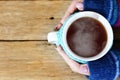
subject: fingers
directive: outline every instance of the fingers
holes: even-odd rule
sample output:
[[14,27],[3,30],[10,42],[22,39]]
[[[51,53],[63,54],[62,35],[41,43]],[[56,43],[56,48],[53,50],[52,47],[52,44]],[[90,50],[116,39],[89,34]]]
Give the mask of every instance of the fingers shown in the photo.
[[82,65],[73,60],[68,57],[62,48],[63,47],[58,46],[56,49],[58,52],[63,58],[67,64],[68,64],[72,71],[85,75],[90,75],[89,71],[88,66],[87,64],[82,64]]
[[55,31],[57,31],[61,28],[63,24],[61,22],[59,23],[58,24],[55,28]]
[[[88,65],[86,64],[81,65],[75,61],[69,58],[66,54],[62,48],[63,47],[57,46],[56,50],[57,50],[60,55],[62,56],[65,61],[70,67],[73,71],[78,73],[86,75],[90,75],[88,67]],[[83,2],[82,4],[83,0],[73,0],[73,1],[67,10],[65,14],[58,25],[57,25],[55,30],[56,30],[60,29],[63,24],[68,17],[77,9],[79,10],[83,10]]]
[[77,0],[73,0],[71,4],[68,8],[65,14],[61,20],[61,23],[64,23],[67,18],[76,10],[76,4],[79,2]]
[[65,14],[58,25],[56,26],[56,30],[59,30],[67,18],[73,13],[74,13],[74,11],[78,9],[79,10],[83,10],[83,2],[82,4],[83,0],[73,0],[71,4],[68,8]]
[[63,49],[59,46],[57,46],[56,50],[59,52],[63,51],[61,50]]
[[84,3],[78,3],[77,2],[76,7],[78,10],[83,10],[84,9],[83,4]]
[[74,13],[74,11],[78,9],[79,10],[83,10],[83,3],[77,0],[74,0],[69,7],[66,12],[64,16],[61,21],[61,23],[64,23],[67,18],[73,13]]
[[89,75],[90,75],[89,69],[87,64],[82,64],[81,66],[80,64],[79,72],[80,74]]
[[65,59],[63,60],[68,60],[69,58],[66,54],[62,48],[63,47],[57,46],[56,50],[57,50],[60,55]]
[[68,57],[68,56],[64,51],[62,48],[63,47],[58,46],[56,49],[58,52],[62,57],[69,66],[73,66],[71,65],[75,63],[75,61],[74,61]]

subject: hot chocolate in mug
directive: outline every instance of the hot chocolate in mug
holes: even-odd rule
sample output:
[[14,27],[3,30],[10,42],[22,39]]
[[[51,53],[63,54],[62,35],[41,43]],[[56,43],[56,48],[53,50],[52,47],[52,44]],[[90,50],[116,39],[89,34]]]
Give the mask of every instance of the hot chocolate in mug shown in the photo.
[[85,62],[96,60],[104,56],[110,49],[113,43],[113,32],[111,26],[107,20],[101,15],[98,13],[90,11],[86,11],[82,12],[79,12],[72,15],[68,18],[60,29],[59,31],[53,32],[48,33],[47,39],[48,37],[48,42],[51,44],[61,45],[61,46],[68,56],[72,59],[80,63],[87,63]]

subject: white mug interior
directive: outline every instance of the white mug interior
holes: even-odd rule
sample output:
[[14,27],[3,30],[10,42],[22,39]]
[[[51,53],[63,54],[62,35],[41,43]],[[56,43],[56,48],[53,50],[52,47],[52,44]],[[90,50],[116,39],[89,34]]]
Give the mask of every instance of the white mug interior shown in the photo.
[[[63,35],[62,34],[63,38],[63,41],[64,45],[70,54],[71,55],[74,57],[84,61],[92,61],[100,58],[104,56],[110,49],[113,43],[113,33],[110,23],[101,15],[95,12],[87,11],[83,11],[85,12],[79,12],[75,14],[74,13],[71,17],[70,15],[70,18],[68,18],[64,26]],[[69,28],[70,25],[75,21],[80,18],[82,18],[83,17],[90,17],[95,19],[102,23],[106,31],[107,35],[107,40],[106,45],[102,51],[98,54],[97,55],[92,57],[89,57],[85,58],[87,57],[82,57],[77,55],[73,52],[72,51],[69,47],[67,43],[67,32]]]

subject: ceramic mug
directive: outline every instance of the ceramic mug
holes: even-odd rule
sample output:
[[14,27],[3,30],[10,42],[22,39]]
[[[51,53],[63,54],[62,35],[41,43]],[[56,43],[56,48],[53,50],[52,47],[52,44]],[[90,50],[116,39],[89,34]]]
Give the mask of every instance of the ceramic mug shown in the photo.
[[[72,15],[68,18],[60,29],[59,31],[53,32],[48,33],[47,39],[48,37],[48,42],[51,44],[61,45],[63,49],[70,58],[80,63],[87,63],[85,62],[96,60],[104,56],[110,49],[113,43],[113,32],[110,24],[103,16],[98,13],[90,11],[86,11],[82,12],[79,12]],[[93,18],[97,20],[102,23],[106,31],[107,35],[107,40],[106,44],[104,48],[100,53],[95,56],[91,57],[87,57],[87,58],[76,55],[75,53],[71,51],[67,43],[67,36],[66,38],[67,32],[71,24],[75,21],[80,18],[81,18],[83,17],[88,17]]]

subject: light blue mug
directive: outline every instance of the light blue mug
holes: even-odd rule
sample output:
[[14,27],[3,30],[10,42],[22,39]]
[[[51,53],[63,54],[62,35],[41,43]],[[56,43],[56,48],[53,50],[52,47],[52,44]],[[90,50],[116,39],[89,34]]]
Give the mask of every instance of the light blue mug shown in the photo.
[[[85,62],[96,60],[104,56],[110,49],[113,43],[113,32],[111,26],[107,20],[101,15],[95,12],[87,11],[83,11],[85,12],[79,12],[72,15],[68,18],[59,31],[53,32],[48,33],[47,39],[48,37],[48,42],[51,44],[61,45],[64,50],[69,57],[74,60],[80,63],[87,63]],[[80,56],[79,56],[74,53],[69,47],[67,43],[67,36],[66,38],[67,32],[71,24],[78,19],[82,18],[83,17],[88,17],[93,18],[97,20],[103,24],[107,34],[107,41],[105,47],[98,55],[91,57],[86,57],[88,58]]]

